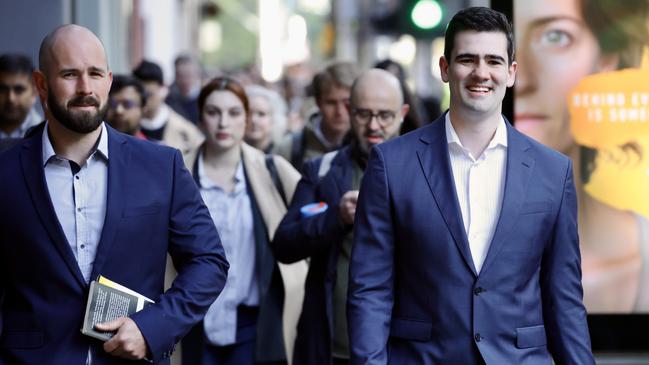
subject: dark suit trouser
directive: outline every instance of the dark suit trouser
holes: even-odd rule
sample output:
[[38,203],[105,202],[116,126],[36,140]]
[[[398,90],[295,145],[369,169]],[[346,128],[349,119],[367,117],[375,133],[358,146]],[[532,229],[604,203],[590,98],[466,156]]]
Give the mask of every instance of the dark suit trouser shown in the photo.
[[[237,328],[236,341],[234,344],[225,346],[218,346],[210,344],[205,335],[202,323],[194,328],[188,336],[191,336],[191,342],[199,346],[191,346],[189,349],[185,344],[183,349],[184,365],[258,365],[262,364],[267,365],[283,365],[287,363],[283,362],[260,363],[255,361],[256,330],[258,314],[258,307],[239,306],[237,310]],[[196,357],[200,357],[200,361],[195,363],[190,364],[190,362],[195,362]],[[190,351],[195,353],[190,355]],[[186,359],[191,357],[191,361]]]

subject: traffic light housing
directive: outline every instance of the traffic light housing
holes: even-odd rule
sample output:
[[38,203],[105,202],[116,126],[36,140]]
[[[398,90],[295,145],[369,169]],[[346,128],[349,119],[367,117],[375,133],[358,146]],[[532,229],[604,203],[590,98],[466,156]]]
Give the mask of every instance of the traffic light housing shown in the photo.
[[420,39],[431,39],[436,37],[443,36],[449,21],[456,12],[466,7],[466,0],[399,0],[394,2],[398,4],[388,11],[383,11],[377,16],[372,16],[372,22],[377,33],[397,34],[409,34]]

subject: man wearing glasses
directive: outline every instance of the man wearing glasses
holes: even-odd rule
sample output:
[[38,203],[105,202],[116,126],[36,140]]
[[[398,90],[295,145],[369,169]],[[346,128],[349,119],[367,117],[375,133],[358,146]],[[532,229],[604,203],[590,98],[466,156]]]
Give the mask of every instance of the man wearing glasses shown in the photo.
[[303,178],[299,183],[288,212],[276,232],[272,246],[275,256],[280,262],[291,263],[310,257],[310,266],[305,289],[304,305],[299,323],[293,364],[347,364],[349,360],[349,351],[345,310],[349,263],[352,240],[352,231],[358,191],[370,150],[374,146],[397,135],[402,120],[410,107],[404,103],[399,82],[393,75],[383,70],[372,69],[363,73],[355,81],[352,87],[349,108],[353,136],[350,145],[306,163]]
[[107,122],[114,128],[121,132],[128,134],[137,138],[147,140],[146,136],[140,131],[140,122],[142,118],[144,105],[146,104],[146,96],[144,88],[140,81],[133,77],[124,75],[115,75],[110,90],[109,97],[108,110],[106,116]]

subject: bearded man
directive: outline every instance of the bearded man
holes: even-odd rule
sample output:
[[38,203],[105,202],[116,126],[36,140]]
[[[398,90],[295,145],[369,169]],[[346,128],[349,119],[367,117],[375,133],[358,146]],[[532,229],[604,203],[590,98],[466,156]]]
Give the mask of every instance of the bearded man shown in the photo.
[[[0,337],[0,364],[122,364],[129,360],[167,363],[175,344],[201,319],[225,284],[228,266],[218,234],[190,174],[185,168],[179,151],[145,142],[117,132],[103,122],[112,78],[103,46],[98,38],[87,29],[76,25],[64,25],[46,36],[41,45],[38,69],[33,76],[47,119],[17,145],[0,156],[0,176],[6,177],[0,183],[0,316],[4,321]],[[80,334],[90,282],[101,275],[156,301],[135,314],[95,326],[97,330],[115,332],[114,336],[104,343]],[[172,257],[179,273],[169,291],[162,292],[167,252]]]

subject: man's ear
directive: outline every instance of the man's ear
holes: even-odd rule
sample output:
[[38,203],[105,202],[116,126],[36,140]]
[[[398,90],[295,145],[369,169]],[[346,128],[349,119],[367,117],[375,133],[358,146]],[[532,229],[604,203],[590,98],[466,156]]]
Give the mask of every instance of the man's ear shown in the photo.
[[401,108],[401,117],[402,121],[403,119],[407,114],[410,109],[410,105],[408,104],[403,104]]
[[517,62],[516,61],[512,61],[508,68],[508,76],[507,87],[511,87],[514,85],[516,77],[517,66]]
[[43,104],[45,104],[45,100],[47,100],[48,91],[48,87],[44,73],[39,69],[33,71],[32,75],[35,87],[40,99]]
[[169,93],[169,89],[166,85],[162,85],[159,91],[159,95],[163,101],[165,100]]
[[447,82],[449,81],[448,76],[448,70],[449,66],[448,62],[445,57],[445,56],[442,55],[439,60],[440,73],[441,75],[442,81]]

